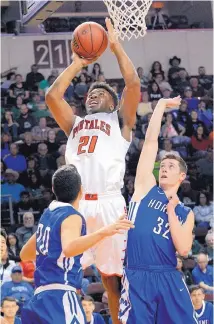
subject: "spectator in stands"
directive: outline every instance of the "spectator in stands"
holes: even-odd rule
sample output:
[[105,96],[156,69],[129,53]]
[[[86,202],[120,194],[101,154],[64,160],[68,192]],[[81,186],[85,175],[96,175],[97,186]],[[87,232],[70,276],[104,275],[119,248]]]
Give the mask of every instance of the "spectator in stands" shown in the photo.
[[19,95],[16,99],[16,101],[15,106],[14,104],[11,110],[13,114],[14,119],[17,120],[20,116],[21,107],[24,102],[22,97],[20,96]]
[[66,164],[65,157],[66,145],[64,144],[62,145],[61,145],[58,151],[60,155],[57,159],[56,161],[57,165],[57,169],[58,168]]
[[11,85],[9,88],[9,102],[7,103],[14,104],[16,103],[16,98],[19,96],[21,96],[25,102],[27,102],[29,98],[29,93],[28,89],[26,85],[23,81],[22,76],[19,74],[18,73],[15,77],[15,83],[11,84]]
[[23,246],[37,230],[37,226],[35,226],[34,221],[34,216],[32,212],[25,212],[23,216],[23,226],[19,228],[16,230],[16,234],[18,238],[19,244],[19,245],[20,250]]
[[19,213],[23,213],[27,211],[29,211],[33,212],[34,208],[35,210],[35,205],[33,201],[32,201],[30,197],[30,193],[27,191],[23,191],[20,195],[21,200],[20,201],[16,206],[16,211]]
[[204,301],[205,297],[204,289],[203,289],[199,286],[192,286],[190,289],[190,294],[193,305],[196,313],[196,317],[198,321],[199,324],[212,324],[213,322],[213,306],[210,302]]
[[[12,199],[12,200],[14,203],[18,203],[20,200],[20,194],[25,190],[24,186],[15,182],[17,181],[19,177],[19,173],[11,169],[7,169],[5,173],[6,181],[6,182],[1,185],[1,195],[11,195]],[[8,202],[10,198],[6,197],[2,197],[2,201],[4,202]]]
[[5,176],[6,166],[4,162],[3,161],[2,159],[1,162],[1,183],[2,185],[5,181]]
[[50,154],[57,153],[55,152],[59,149],[59,145],[56,141],[56,134],[54,130],[52,129],[50,129],[47,135],[47,141],[45,141],[46,146],[47,145],[48,151]]
[[133,195],[134,191],[134,183],[133,179],[129,178],[125,185],[125,190],[123,195],[125,199],[126,203],[126,206],[128,206],[131,199]]
[[206,135],[204,131],[204,127],[201,125],[199,125],[191,138],[191,144],[193,149],[193,153],[197,151],[207,151],[207,150],[211,144],[209,139]]
[[188,75],[186,70],[182,68],[178,72],[179,80],[178,78],[176,90],[178,91],[181,96],[183,96],[184,92],[184,89],[190,86],[190,84],[188,80]]
[[213,149],[211,148],[210,147],[207,151],[206,156],[197,161],[196,164],[197,165],[199,169],[200,175],[204,177],[204,179],[205,179],[212,183],[213,173]]
[[19,152],[25,156],[26,158],[29,157],[37,152],[37,144],[35,143],[33,143],[32,133],[31,132],[28,132],[24,133],[24,143],[19,145]]
[[188,286],[192,285],[193,283],[193,281],[191,273],[188,269],[186,270],[185,271],[183,265],[183,261],[182,257],[178,256],[177,257],[177,264],[176,269],[181,273],[183,278],[187,285]]
[[170,89],[172,89],[171,86],[170,87],[166,87],[162,92],[163,98],[166,99],[172,98],[173,95],[172,94],[173,90]]
[[211,88],[212,88],[213,81],[213,77],[211,76],[206,75],[206,72],[205,67],[201,66],[198,69],[198,79],[199,83],[204,89],[209,90]]
[[26,79],[26,83],[29,89],[29,90],[34,91],[38,91],[38,85],[43,79],[44,81],[44,76],[40,73],[38,71],[38,66],[35,64],[34,63],[31,67],[31,72],[27,74]]
[[48,80],[42,80],[39,84],[39,91],[38,89],[39,94],[43,99],[44,97],[46,92],[49,87],[53,84],[56,79],[56,76],[52,74],[53,75],[51,75],[46,79]]
[[143,123],[142,128],[142,133],[144,138],[146,134],[146,133],[150,120],[152,116],[152,112],[150,113],[149,113],[144,117],[146,117],[146,121],[147,122]]
[[102,73],[101,67],[99,63],[94,63],[91,75],[93,81],[98,81],[99,74]]
[[77,99],[81,100],[84,99],[88,91],[88,86],[86,82],[87,82],[86,75],[83,73],[81,73],[77,84],[76,84],[74,92],[77,98]]
[[1,140],[1,157],[2,161],[3,159],[6,155],[10,153],[10,144],[12,140],[11,135],[6,133],[2,133]]
[[153,112],[151,104],[151,102],[149,102],[149,96],[147,91],[143,91],[142,94],[142,102],[139,103],[137,110],[137,115],[141,117],[143,117],[149,113],[152,113]]
[[19,244],[18,239],[15,233],[9,233],[7,239],[8,254],[9,260],[12,260],[16,262],[20,262],[21,260],[19,256],[20,252]]
[[98,77],[98,82],[106,82],[106,77],[105,79],[104,73],[101,72]]
[[46,105],[45,102],[40,102],[37,106],[37,108],[33,110],[32,111],[32,116],[36,118],[36,120],[38,120],[43,117],[50,117],[50,111],[48,110]]
[[169,68],[168,74],[168,78],[171,85],[172,77],[172,76],[174,73],[178,73],[180,71],[181,67],[179,67],[180,63],[181,63],[181,59],[176,56],[174,56],[169,60],[169,64],[172,66]]
[[156,62],[153,62],[151,70],[149,76],[149,80],[153,80],[155,79],[157,74],[162,74],[163,76],[163,80],[164,78],[164,71],[163,71],[161,63],[158,61],[154,61]]
[[31,173],[33,174],[29,174],[29,186],[27,188],[31,195],[34,199],[39,199],[43,197],[42,192],[42,191],[44,188],[41,184],[40,178],[39,174],[35,173]]
[[162,94],[160,89],[157,83],[156,82],[152,82],[152,84],[150,85],[148,89],[149,95],[149,101],[158,100],[162,97]]
[[137,70],[138,76],[140,80],[141,86],[141,91],[144,92],[142,91],[147,91],[149,83],[149,81],[148,76],[147,78],[144,74],[143,68],[142,67],[138,67]]
[[195,216],[195,220],[198,226],[202,227],[206,227],[208,228],[213,216],[213,205],[211,204],[210,203],[208,194],[204,192],[200,192],[197,198],[196,206],[194,207],[193,211]]
[[42,182],[49,187],[51,183],[51,177],[55,169],[56,170],[57,169],[56,160],[49,154],[48,153],[47,145],[43,143],[40,143],[38,146],[38,153],[36,156],[38,162],[38,166]]
[[43,213],[44,209],[47,208],[53,199],[53,194],[51,189],[47,188],[42,191],[43,198],[38,201],[38,208],[41,213]]
[[38,126],[34,126],[31,132],[32,132],[33,139],[35,142],[39,142],[46,141],[48,136],[48,132],[52,129],[48,127],[47,126],[46,118],[45,117],[41,117],[39,121],[39,125]]
[[4,324],[21,324],[21,319],[18,317],[16,315],[18,311],[19,307],[15,298],[11,297],[6,297],[2,300],[1,305],[1,312],[3,313],[3,317],[1,319],[1,323]]
[[205,93],[204,88],[198,83],[198,79],[196,77],[192,77],[190,80],[190,85],[192,89],[192,96],[199,99],[199,101],[201,97],[204,97]]
[[159,155],[159,159],[162,160],[164,156],[168,154],[172,154],[178,156],[180,156],[179,152],[172,150],[172,143],[170,139],[165,139],[163,145],[163,150],[160,150]]
[[98,313],[94,313],[95,307],[94,299],[90,296],[83,296],[81,302],[82,300],[82,306],[84,310],[86,318],[86,323],[89,324],[93,323],[94,324],[105,324],[105,322],[101,315]]
[[184,127],[177,123],[175,119],[173,121],[173,117],[172,113],[167,113],[166,116],[166,120],[162,127],[161,128],[161,134],[163,138],[171,138],[173,144],[189,144],[191,140],[188,137],[184,136],[184,135],[186,131]]
[[7,167],[8,168],[18,172],[22,172],[26,170],[27,169],[27,165],[26,160],[24,156],[20,154],[18,154],[19,149],[17,144],[13,143],[10,146],[10,154],[6,155],[3,160]]
[[18,136],[18,127],[19,125],[14,121],[13,114],[11,111],[6,111],[2,120],[3,128],[4,133],[9,133],[14,141],[16,141]]
[[213,267],[209,265],[208,264],[208,255],[203,253],[199,253],[197,257],[197,263],[196,267],[192,270],[192,274],[194,283],[200,286],[200,288],[202,288],[207,292],[213,291],[214,290],[213,283]]
[[193,92],[191,87],[186,87],[184,90],[184,98],[187,102],[188,107],[188,111],[191,112],[192,110],[196,110],[198,106],[199,100],[198,98],[194,97],[193,96]]
[[202,100],[201,100],[198,105],[198,112],[197,110],[199,120],[203,122],[204,122],[205,126],[210,130],[212,129],[213,123],[213,115],[211,109],[206,109],[206,102]]
[[184,180],[181,185],[181,191],[179,193],[181,200],[184,204],[194,204],[197,198],[198,193],[197,191],[192,189],[190,181],[186,180]]
[[27,170],[24,172],[20,174],[20,183],[24,185],[25,187],[29,187],[31,182],[31,177],[33,174],[37,174],[35,175],[39,176],[39,171],[37,167],[37,163],[36,159],[32,156],[30,156],[27,161]]
[[11,272],[14,266],[16,265],[14,261],[13,260],[9,260],[8,253],[7,249],[4,254],[1,257],[1,285],[6,282],[12,281],[11,280]]
[[193,190],[199,190],[204,189],[206,188],[205,184],[203,180],[199,175],[198,173],[198,169],[195,163],[190,163],[188,167],[188,171],[189,177],[188,179],[190,182]]
[[9,74],[8,72],[6,79],[1,85],[1,89],[3,90],[2,93],[3,96],[7,94],[7,92],[11,85],[15,82],[15,78],[16,76],[15,72],[10,72]]
[[[2,256],[4,256],[7,251],[7,243],[6,245],[7,236],[6,231],[2,228],[0,228],[0,268],[1,266],[2,260]],[[2,276],[2,271],[0,272],[1,274]]]
[[2,300],[6,297],[14,297],[18,302],[20,308],[22,308],[24,304],[28,302],[29,300],[33,295],[33,290],[32,286],[28,283],[23,281],[23,277],[22,268],[19,266],[14,266],[11,272],[11,275],[12,281],[4,283],[2,286]]
[[[205,242],[206,244],[204,249],[203,250],[208,256],[209,260],[213,260],[214,251],[213,246],[214,244],[213,233],[209,232],[209,234],[208,232],[205,238]],[[214,219],[211,219],[211,223],[213,220]]]
[[172,91],[172,89],[170,85],[167,81],[164,80],[163,74],[159,73],[161,74],[156,74],[155,81],[158,85],[162,93],[164,93],[162,92],[166,89],[170,89],[168,90]]
[[193,239],[192,247],[190,253],[189,252],[190,257],[192,254],[193,256],[198,254],[202,248],[202,245],[198,242],[199,241],[195,239],[195,228],[194,228],[192,233]]
[[203,126],[204,130],[204,134],[206,135],[210,134],[209,133],[203,121],[200,121],[198,118],[198,114],[196,110],[192,110],[190,116],[191,116],[192,130],[193,133],[197,131],[198,126]]
[[32,131],[30,130],[36,125],[36,121],[34,117],[29,113],[29,109],[26,104],[22,104],[20,110],[21,114],[19,118],[18,117],[17,122],[19,125],[19,133],[22,134],[26,132]]

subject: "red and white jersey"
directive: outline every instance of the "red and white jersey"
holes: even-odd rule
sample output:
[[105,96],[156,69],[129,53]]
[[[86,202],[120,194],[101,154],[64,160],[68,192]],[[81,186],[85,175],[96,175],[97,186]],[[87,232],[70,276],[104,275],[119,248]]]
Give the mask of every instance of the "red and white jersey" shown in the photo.
[[123,186],[123,181],[125,170],[125,157],[130,144],[130,143],[123,138],[119,125],[117,111],[110,113],[98,113],[90,115],[86,115],[84,118],[76,117],[75,123],[67,142],[65,157],[66,161],[66,164],[74,164],[77,168],[81,176],[83,188],[85,193],[98,194],[106,193],[114,191],[119,191]]

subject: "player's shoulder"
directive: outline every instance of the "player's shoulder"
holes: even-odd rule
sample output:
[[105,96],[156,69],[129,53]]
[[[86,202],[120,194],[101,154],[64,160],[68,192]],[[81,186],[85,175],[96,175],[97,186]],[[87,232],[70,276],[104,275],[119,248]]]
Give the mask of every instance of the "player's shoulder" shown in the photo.
[[205,301],[205,309],[213,312],[214,306],[211,302],[207,301]]

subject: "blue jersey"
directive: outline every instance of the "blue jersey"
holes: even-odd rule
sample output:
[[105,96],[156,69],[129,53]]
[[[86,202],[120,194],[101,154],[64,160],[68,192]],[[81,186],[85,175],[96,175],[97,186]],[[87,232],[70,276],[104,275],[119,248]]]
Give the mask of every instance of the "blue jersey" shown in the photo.
[[[129,267],[154,266],[158,265],[176,267],[177,263],[176,254],[176,250],[174,246],[170,232],[167,211],[167,205],[169,201],[164,192],[161,188],[155,185],[143,199],[139,202],[130,202],[128,218],[135,224],[135,228],[128,231],[128,235],[125,266]],[[181,202],[176,207],[175,211],[178,218],[181,223],[185,222],[190,211],[190,208],[185,207]]]
[[196,310],[196,316],[198,320],[198,324],[213,324],[213,307],[212,303],[206,302],[203,301],[203,304],[201,309]]
[[35,282],[36,287],[43,285],[53,284],[54,283],[70,285],[77,289],[81,288],[83,274],[80,259],[82,254],[74,257],[66,258],[62,252],[61,237],[61,226],[63,221],[69,216],[77,214],[82,217],[82,225],[81,234],[82,236],[86,234],[86,226],[85,219],[69,204],[56,201],[53,201],[45,211],[41,217],[36,234],[36,254],[37,252],[36,261]]

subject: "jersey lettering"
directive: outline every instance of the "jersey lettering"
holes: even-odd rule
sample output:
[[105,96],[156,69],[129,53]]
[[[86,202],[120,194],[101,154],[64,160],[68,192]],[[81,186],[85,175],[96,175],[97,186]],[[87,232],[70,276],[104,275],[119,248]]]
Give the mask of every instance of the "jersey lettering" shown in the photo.
[[[169,223],[166,223],[164,226],[164,219],[160,217],[159,216],[157,220],[158,222],[157,227],[155,227],[153,228],[153,232],[156,234],[160,234],[166,239],[170,240],[168,239],[170,238],[166,235],[169,233]],[[163,234],[161,234],[162,230],[163,226],[166,230]]]
[[80,121],[78,125],[73,129],[73,138],[77,135],[80,130],[85,129],[95,129],[99,130],[103,132],[107,135],[110,136],[111,130],[111,125],[107,124],[106,122],[101,120],[96,119],[94,120],[84,120]]
[[83,148],[88,145],[89,142],[88,151],[88,153],[93,153],[95,149],[98,137],[99,136],[83,136],[81,137],[80,138],[78,148],[77,155],[83,154],[84,153],[88,150],[86,149]]
[[44,229],[44,225],[40,223],[37,230],[37,237],[36,242],[37,240],[37,253],[44,254],[42,255],[47,255],[48,253],[49,240],[50,232],[50,227],[45,227]]

